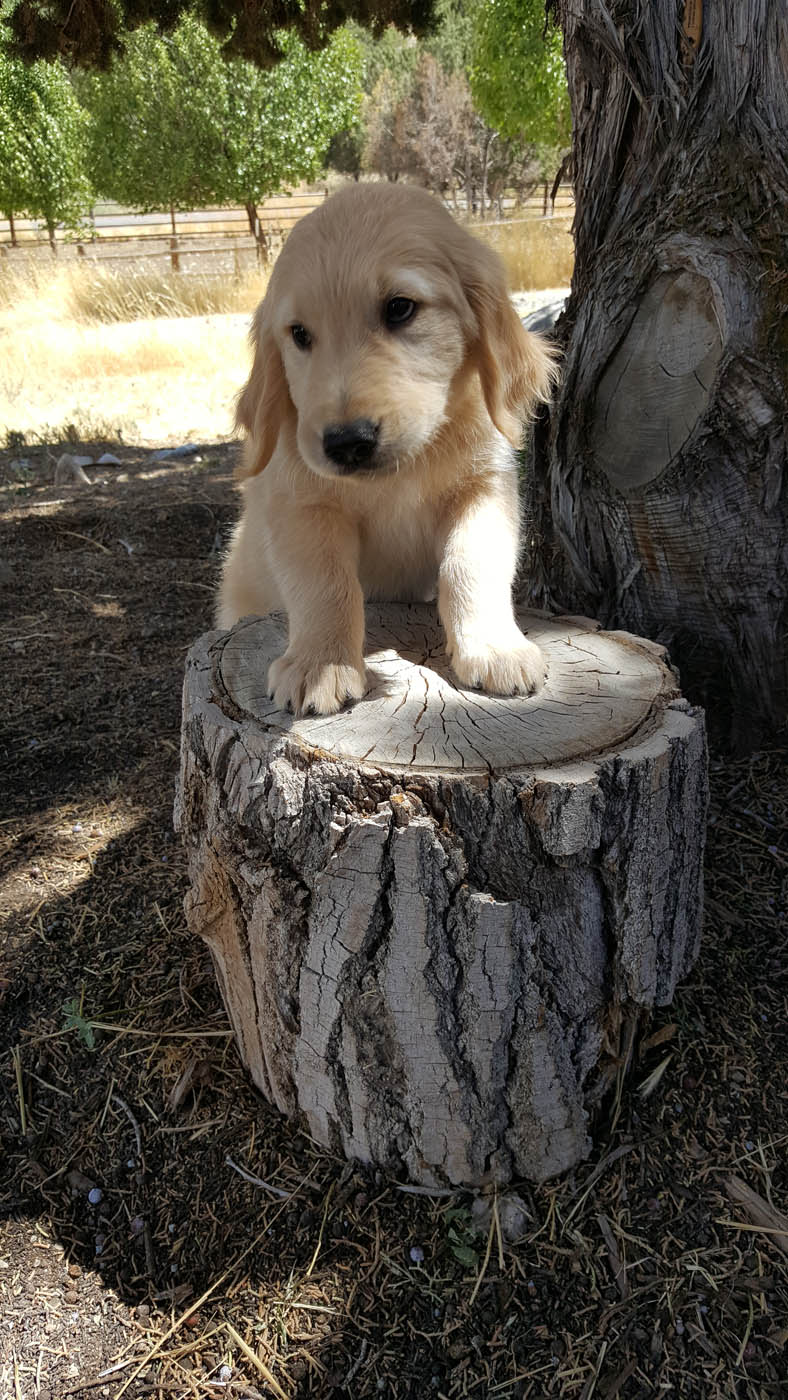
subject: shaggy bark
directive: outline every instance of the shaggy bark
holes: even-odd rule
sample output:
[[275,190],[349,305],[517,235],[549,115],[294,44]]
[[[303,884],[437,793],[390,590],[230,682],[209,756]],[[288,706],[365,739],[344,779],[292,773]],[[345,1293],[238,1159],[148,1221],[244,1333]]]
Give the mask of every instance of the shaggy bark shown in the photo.
[[703,718],[682,700],[660,649],[626,635],[604,634],[582,619],[521,618],[549,656],[549,682],[537,698],[504,700],[455,690],[432,608],[423,606],[368,609],[369,691],[363,700],[339,716],[292,718],[275,709],[266,692],[267,664],[285,645],[284,621],[270,617],[202,638],[190,653],[184,692],[181,778],[175,816],[187,846],[191,883],[186,909],[190,926],[208,942],[244,1063],[265,1095],[323,1143],[426,1184],[542,1179],[574,1164],[588,1153],[594,1112],[625,1057],[634,1028],[651,1007],[669,1002],[696,954],[700,927],[706,778]]
[[745,743],[785,721],[787,688],[785,425],[786,315],[785,211],[788,206],[788,13],[779,0],[705,6],[699,46],[690,41],[700,30],[698,0],[677,7],[674,0],[553,0],[563,30],[573,114],[576,263],[569,306],[558,331],[565,345],[564,376],[550,422],[538,430],[532,504],[536,556],[532,600],[575,609],[668,643],[690,693],[707,699],[714,724],[729,697],[728,723]]

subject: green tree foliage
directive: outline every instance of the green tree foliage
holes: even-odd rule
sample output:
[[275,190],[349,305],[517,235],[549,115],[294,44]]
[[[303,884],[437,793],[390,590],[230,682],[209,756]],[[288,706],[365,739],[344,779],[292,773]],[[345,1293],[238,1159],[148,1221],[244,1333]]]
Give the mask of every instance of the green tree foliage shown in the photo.
[[544,0],[486,0],[476,8],[471,84],[474,101],[487,120],[505,136],[523,138],[533,143],[555,148],[569,143],[570,112],[560,30],[546,28]]
[[216,192],[225,160],[225,135],[228,119],[228,84],[220,44],[192,17],[187,15],[171,37],[162,39],[152,24],[140,27],[129,37],[123,57],[114,61],[106,73],[77,76],[77,89],[92,118],[89,140],[89,157],[93,181],[99,193],[140,210],[170,207],[183,210],[222,196]]
[[435,30],[423,40],[423,48],[435,58],[443,70],[450,75],[461,73],[466,76],[470,69],[473,57],[475,18],[478,11],[486,4],[486,0],[435,0]]
[[354,39],[343,30],[335,34],[325,49],[312,55],[294,34],[281,35],[282,58],[275,68],[264,71],[245,59],[225,59],[225,48],[193,15],[186,16],[170,36],[162,37],[152,25],[143,26],[129,36],[123,56],[114,60],[107,72],[82,77],[79,89],[92,116],[91,161],[95,184],[101,193],[136,208],[191,208],[205,202],[245,204],[253,231],[257,233],[256,204],[284,185],[313,176],[321,166],[330,138],[355,118],[360,102],[360,53]]
[[186,13],[195,13],[233,53],[266,68],[279,61],[286,51],[281,37],[286,30],[294,33],[311,52],[324,47],[335,31],[352,19],[379,35],[390,23],[418,34],[425,32],[432,20],[432,0],[276,0],[276,4],[267,0],[10,0],[13,53],[29,60],[59,56],[85,68],[107,68],[113,57],[125,49],[129,33],[151,21],[160,32],[172,33]]
[[225,181],[221,195],[222,202],[256,202],[288,183],[312,177],[321,169],[330,139],[356,118],[361,102],[361,53],[352,35],[339,30],[324,51],[312,55],[294,34],[282,36],[283,59],[274,70],[265,72],[246,60],[232,60],[227,66],[229,116],[226,143]]
[[[362,169],[370,169],[395,179],[400,171],[395,166],[398,159],[390,148],[387,123],[396,106],[411,90],[417,65],[422,49],[412,34],[404,34],[391,24],[378,36],[354,22],[346,27],[357,45],[361,62],[361,83],[364,95],[363,104],[354,120],[332,139],[326,159],[328,165],[340,173],[358,179]],[[373,146],[377,151],[376,162],[369,163],[369,153]]]
[[15,214],[44,221],[54,252],[56,227],[60,223],[76,229],[91,207],[92,191],[85,167],[84,154],[87,119],[78,102],[62,64],[38,62],[30,66],[8,56],[0,46],[0,208],[9,218]]

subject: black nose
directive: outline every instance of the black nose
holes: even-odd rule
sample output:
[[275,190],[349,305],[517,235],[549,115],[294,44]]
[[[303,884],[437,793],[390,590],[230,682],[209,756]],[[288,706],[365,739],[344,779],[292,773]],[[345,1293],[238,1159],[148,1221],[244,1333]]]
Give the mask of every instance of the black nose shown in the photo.
[[340,467],[343,473],[350,473],[364,468],[370,465],[377,446],[379,426],[366,419],[359,419],[349,423],[330,427],[324,431],[323,446],[326,456]]

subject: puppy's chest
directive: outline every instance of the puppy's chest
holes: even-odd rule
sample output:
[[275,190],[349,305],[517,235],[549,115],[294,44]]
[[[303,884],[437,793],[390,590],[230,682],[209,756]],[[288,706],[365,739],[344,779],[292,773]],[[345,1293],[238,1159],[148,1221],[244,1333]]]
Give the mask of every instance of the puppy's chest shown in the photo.
[[366,598],[390,601],[421,601],[435,596],[439,561],[438,554],[436,510],[423,502],[415,502],[407,509],[392,509],[386,504],[365,520],[361,529],[360,582]]

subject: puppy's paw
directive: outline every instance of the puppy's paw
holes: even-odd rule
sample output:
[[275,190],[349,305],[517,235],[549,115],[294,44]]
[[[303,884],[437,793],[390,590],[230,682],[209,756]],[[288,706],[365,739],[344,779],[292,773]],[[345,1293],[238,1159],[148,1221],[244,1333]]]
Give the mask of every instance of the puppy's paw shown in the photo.
[[533,694],[543,685],[547,670],[546,658],[540,648],[523,636],[518,628],[504,639],[483,640],[478,638],[457,647],[452,656],[452,667],[461,687],[481,689],[488,693],[500,695]]
[[310,714],[328,715],[338,712],[347,701],[361,699],[367,687],[363,661],[356,664],[323,662],[288,651],[284,656],[271,663],[268,674],[268,690],[280,709],[289,709],[296,715]]

